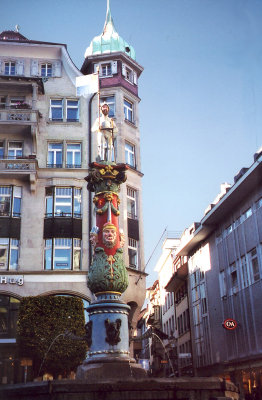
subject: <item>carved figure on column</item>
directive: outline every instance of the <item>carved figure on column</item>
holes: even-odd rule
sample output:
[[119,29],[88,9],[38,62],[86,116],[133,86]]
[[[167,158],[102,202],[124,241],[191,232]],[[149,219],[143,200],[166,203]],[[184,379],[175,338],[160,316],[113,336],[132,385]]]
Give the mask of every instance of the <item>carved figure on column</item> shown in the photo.
[[93,200],[95,206],[96,220],[96,225],[90,233],[90,239],[93,249],[93,257],[88,276],[88,286],[93,293],[112,291],[120,294],[124,292],[128,285],[128,277],[125,265],[123,259],[123,253],[124,237],[123,230],[119,228],[118,223],[120,198],[118,194],[120,190],[120,184],[126,181],[125,171],[127,168],[125,164],[109,164],[91,163],[92,168],[87,178],[88,185],[88,189],[96,193]]
[[107,336],[105,340],[106,340],[106,342],[113,346],[118,344],[121,341],[120,336],[120,328],[122,323],[121,319],[116,319],[116,321],[114,322],[112,322],[108,319],[106,319],[105,322],[106,332]]
[[100,161],[107,161],[112,162],[113,158],[115,162],[114,140],[116,135],[118,131],[117,127],[113,119],[109,117],[109,105],[105,103],[100,107],[101,111],[101,114],[99,118],[97,118],[91,130],[96,133],[97,138],[98,156]]

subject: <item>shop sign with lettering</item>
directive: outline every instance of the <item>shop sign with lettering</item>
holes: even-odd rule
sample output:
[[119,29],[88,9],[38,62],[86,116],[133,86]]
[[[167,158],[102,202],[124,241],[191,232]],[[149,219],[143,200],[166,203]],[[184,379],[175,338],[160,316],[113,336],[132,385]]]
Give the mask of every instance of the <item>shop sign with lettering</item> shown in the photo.
[[231,318],[224,320],[223,324],[222,324],[225,329],[229,330],[233,330],[237,328],[237,322],[233,319],[229,319]]
[[24,284],[24,276],[6,275],[0,275],[0,285],[13,284],[15,284],[21,286]]

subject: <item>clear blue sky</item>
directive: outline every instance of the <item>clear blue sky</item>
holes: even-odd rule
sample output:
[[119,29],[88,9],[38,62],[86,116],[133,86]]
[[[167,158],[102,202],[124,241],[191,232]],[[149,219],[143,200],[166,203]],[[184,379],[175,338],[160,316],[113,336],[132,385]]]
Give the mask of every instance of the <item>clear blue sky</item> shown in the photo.
[[[222,182],[233,183],[233,177],[241,168],[252,164],[254,153],[262,144],[262,0],[111,0],[111,11],[118,33],[135,48],[138,61],[145,69],[139,81],[141,142],[143,183],[143,205],[146,261],[166,226],[168,230],[182,231],[193,222],[201,220],[205,209],[218,193]],[[0,0],[0,30],[13,29],[17,23],[21,26],[20,32],[29,39],[66,43],[71,58],[79,69],[82,64],[85,50],[94,36],[102,33],[106,10],[106,0],[47,0],[40,2],[29,0],[14,0],[10,3]],[[153,271],[154,256],[147,272]],[[151,275],[148,284],[156,277]]]

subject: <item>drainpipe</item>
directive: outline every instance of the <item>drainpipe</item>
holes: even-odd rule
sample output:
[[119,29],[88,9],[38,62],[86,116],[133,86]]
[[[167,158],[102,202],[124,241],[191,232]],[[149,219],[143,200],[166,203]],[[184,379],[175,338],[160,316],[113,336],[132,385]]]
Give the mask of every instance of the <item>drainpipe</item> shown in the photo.
[[[91,120],[92,102],[94,98],[97,93],[94,93],[89,100],[88,107],[88,146],[89,144],[88,151],[88,166],[89,166],[92,160],[91,161],[92,153],[92,143]],[[88,217],[88,232],[89,234],[92,228],[92,214],[91,210],[92,196],[91,191],[88,191],[89,212]],[[89,243],[89,266],[91,265],[92,257],[91,245]]]

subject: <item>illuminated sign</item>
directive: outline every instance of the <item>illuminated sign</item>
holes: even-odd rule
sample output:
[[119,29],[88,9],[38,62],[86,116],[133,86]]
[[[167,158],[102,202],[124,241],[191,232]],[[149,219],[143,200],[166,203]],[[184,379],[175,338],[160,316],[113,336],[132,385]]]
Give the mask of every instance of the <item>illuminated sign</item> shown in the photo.
[[222,323],[224,324],[222,324],[225,329],[229,330],[233,330],[237,328],[237,322],[233,319],[229,319],[231,318],[227,319]]

